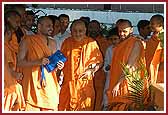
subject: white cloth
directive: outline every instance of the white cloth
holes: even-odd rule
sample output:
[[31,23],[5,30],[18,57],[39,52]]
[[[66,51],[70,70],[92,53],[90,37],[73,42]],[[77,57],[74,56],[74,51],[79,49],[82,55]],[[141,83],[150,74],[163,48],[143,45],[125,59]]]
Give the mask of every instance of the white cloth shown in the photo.
[[60,51],[62,44],[66,38],[70,37],[70,33],[67,31],[66,31],[62,34],[60,33],[54,36],[54,38],[56,42],[56,45],[58,51],[59,49]]
[[[149,39],[144,39],[142,36],[138,35],[136,37],[140,39],[144,47],[145,50],[146,48],[146,42],[150,39],[148,38]],[[149,35],[149,37],[150,37],[150,36]]]
[[35,33],[33,31],[29,30],[29,31],[25,29],[24,30],[27,36],[28,35],[34,35]]
[[103,94],[103,99],[102,103],[103,107],[103,110],[106,110],[106,108],[105,108],[108,104],[108,99],[106,93],[107,88],[108,90],[110,79],[110,70],[108,71],[104,68],[107,68],[105,67],[111,64],[112,57],[113,53],[112,54],[113,50],[112,52],[113,48],[113,45],[110,45],[107,49],[105,54],[104,63],[104,67],[103,67],[105,74],[106,78]]

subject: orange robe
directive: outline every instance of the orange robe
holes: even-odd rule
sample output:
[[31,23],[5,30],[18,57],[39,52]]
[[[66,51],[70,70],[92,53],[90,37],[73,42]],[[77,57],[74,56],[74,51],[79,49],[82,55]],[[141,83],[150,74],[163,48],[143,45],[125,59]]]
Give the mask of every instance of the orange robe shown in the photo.
[[153,34],[155,35],[152,35],[151,39],[148,40],[146,46],[146,51],[145,55],[147,68],[150,76],[151,78],[151,82],[154,83],[163,83],[164,81],[164,50],[160,45],[161,42],[159,40],[157,36],[158,35]]
[[85,38],[81,41],[77,41],[71,37],[67,39],[66,39],[63,44],[61,50],[67,58],[67,62],[65,62],[65,66],[63,69],[64,75],[64,79],[61,90],[60,95],[59,111],[60,110],[64,110],[81,111],[86,110],[90,111],[94,109],[94,104],[95,94],[93,82],[93,76],[87,76],[87,78],[85,79],[80,78],[80,76],[87,68],[88,70],[88,66],[92,64],[102,63],[103,59],[102,60],[102,55],[96,42],[92,39],[88,37]]
[[[44,67],[44,72],[46,79],[46,87],[42,87],[40,83],[41,77],[41,71],[40,66],[33,66],[31,67],[24,67],[22,68],[23,70],[24,77],[22,82],[24,94],[25,99],[27,103],[26,110],[28,111],[32,111],[46,109],[56,110],[58,109],[59,95],[60,87],[57,80],[56,73],[55,71],[48,73],[46,69]],[[47,57],[51,55],[51,51],[48,47],[43,41],[40,35],[34,35],[30,36],[27,36],[24,40],[26,43],[28,47],[26,58],[27,61],[32,61],[42,59],[43,57]]]
[[[96,96],[95,99],[95,106],[94,110],[96,111],[100,111],[102,110],[102,106],[103,94],[105,82],[105,74],[103,68],[100,69],[95,73],[94,82]],[[106,50],[110,44],[109,41],[105,40],[107,39],[101,36],[99,36],[96,38],[95,39],[97,42],[101,52],[103,56],[104,59],[105,55]]]
[[[12,36],[12,38],[9,42],[9,43],[13,50],[16,54],[17,56],[19,48],[19,44],[17,40],[17,37],[15,33],[13,33]],[[17,72],[21,72],[22,74],[22,72],[21,68],[17,67],[17,64],[16,66],[16,70]],[[24,37],[23,35],[23,37],[22,40]]]
[[[115,97],[112,97],[112,93],[111,93],[114,87],[117,83],[120,78],[120,77],[122,73],[122,65],[121,65],[122,63],[127,64],[129,56],[130,56],[132,49],[135,43],[135,42],[139,42],[141,44],[140,47],[141,48],[140,51],[141,51],[139,56],[135,65],[139,66],[138,65],[139,60],[143,58],[144,60],[144,48],[142,42],[138,39],[134,37],[130,37],[126,40],[125,40],[116,46],[113,51],[114,51],[113,54],[111,66],[110,73],[110,81],[109,88],[107,93],[108,99],[109,104],[113,102],[121,102],[126,104],[129,101],[121,98],[119,98],[125,95],[128,95],[128,84],[126,80],[123,80],[120,85],[119,88],[119,95]],[[124,107],[117,108],[120,110],[124,110],[124,109],[126,105],[122,106]]]
[[17,55],[18,51],[19,45],[17,41],[17,37],[15,33],[12,34],[12,38],[9,42],[9,44],[12,48],[13,50]]
[[16,50],[12,47],[10,45],[7,41],[5,41],[4,46],[4,110],[7,111],[11,111],[24,110],[25,104],[24,98],[23,95],[22,86],[18,83],[17,82],[15,77],[17,76],[12,75],[9,65],[9,62],[12,67],[13,65],[13,69],[15,72],[16,68]]

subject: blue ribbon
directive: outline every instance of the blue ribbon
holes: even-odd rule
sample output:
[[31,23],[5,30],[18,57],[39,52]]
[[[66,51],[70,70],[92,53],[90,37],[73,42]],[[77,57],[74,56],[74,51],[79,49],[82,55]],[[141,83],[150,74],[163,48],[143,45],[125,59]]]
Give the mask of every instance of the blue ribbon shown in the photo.
[[42,65],[40,66],[41,72],[41,78],[40,83],[42,87],[42,81],[45,80],[46,80],[46,78],[44,72],[44,66]]

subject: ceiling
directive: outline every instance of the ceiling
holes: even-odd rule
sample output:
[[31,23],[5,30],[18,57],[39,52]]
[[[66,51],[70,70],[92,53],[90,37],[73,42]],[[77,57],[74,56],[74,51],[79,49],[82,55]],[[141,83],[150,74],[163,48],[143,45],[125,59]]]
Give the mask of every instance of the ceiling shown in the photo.
[[164,4],[28,4],[27,7],[38,8],[46,8],[63,9],[75,9],[92,10],[108,10],[116,12],[139,12],[143,13],[141,12],[150,13],[164,13]]

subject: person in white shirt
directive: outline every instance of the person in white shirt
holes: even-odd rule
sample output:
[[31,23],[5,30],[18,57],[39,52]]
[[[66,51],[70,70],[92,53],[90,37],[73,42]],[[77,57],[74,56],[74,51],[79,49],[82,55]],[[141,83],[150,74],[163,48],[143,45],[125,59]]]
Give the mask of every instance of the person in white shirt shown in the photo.
[[146,20],[140,20],[137,25],[138,30],[139,34],[140,35],[135,36],[140,39],[141,39],[141,40],[143,44],[145,50],[146,48],[146,42],[149,38],[151,34],[150,21]]
[[108,102],[107,96],[106,93],[107,88],[108,90],[109,85],[110,71],[110,66],[113,53],[112,54],[113,50],[113,49],[120,41],[117,30],[117,28],[113,28],[109,33],[109,35],[108,39],[112,41],[112,45],[109,46],[106,51],[104,61],[104,66],[103,68],[105,73],[106,79],[104,88],[103,97],[102,106],[103,104],[103,110],[107,110]]
[[67,31],[67,29],[69,25],[69,16],[65,14],[61,14],[60,16],[59,14],[60,25],[61,29],[60,27],[60,33],[58,33],[58,34],[54,36],[55,41],[56,39],[57,46],[57,50],[60,50],[61,48],[61,46],[63,42],[66,38],[70,37],[70,32]]
[[[55,40],[56,44],[56,50],[60,50],[62,42],[62,38],[65,38],[66,36],[66,30],[62,37],[61,32],[61,23],[59,19],[60,18],[55,15],[48,15],[48,17],[52,20],[53,24],[53,32],[51,37],[50,35],[50,38]],[[62,71],[58,71],[57,73],[58,81],[59,85],[61,86],[63,82],[63,77],[64,75]]]

